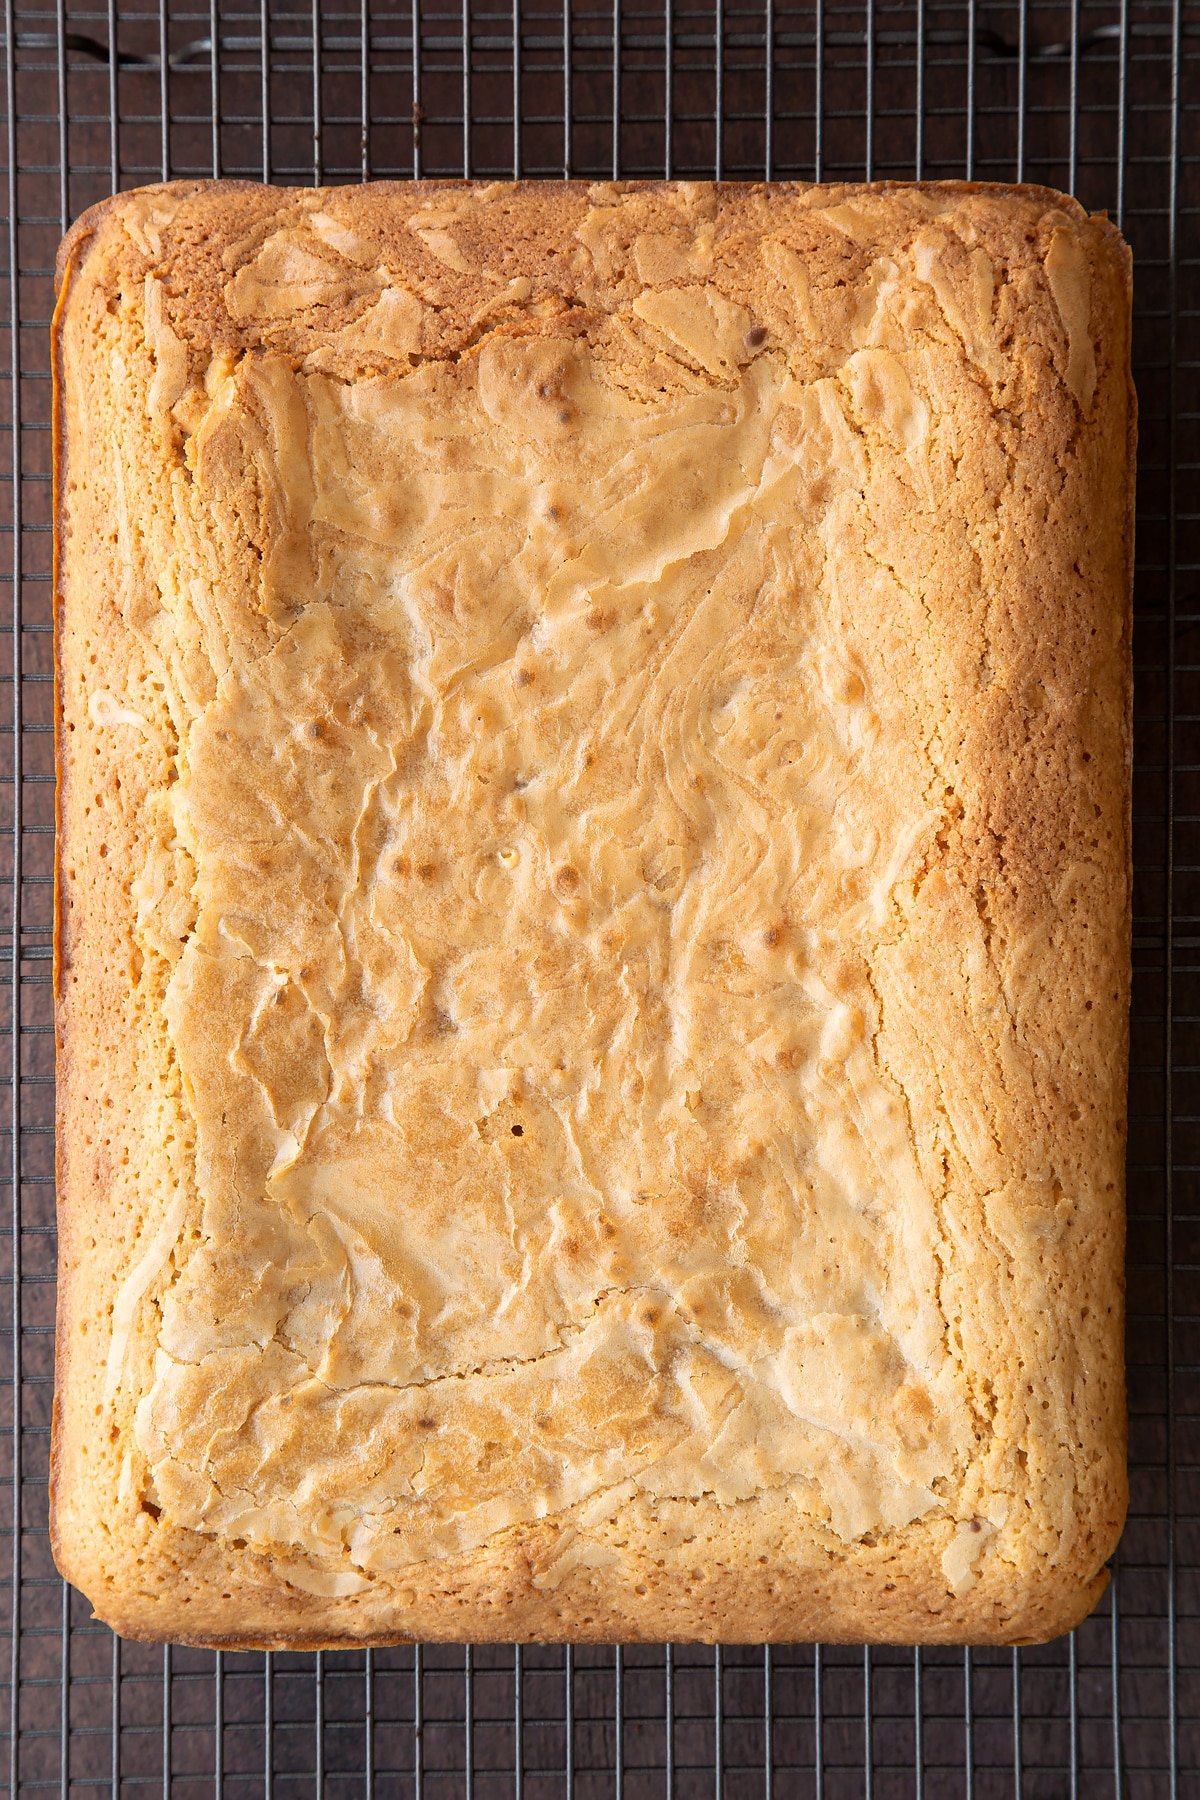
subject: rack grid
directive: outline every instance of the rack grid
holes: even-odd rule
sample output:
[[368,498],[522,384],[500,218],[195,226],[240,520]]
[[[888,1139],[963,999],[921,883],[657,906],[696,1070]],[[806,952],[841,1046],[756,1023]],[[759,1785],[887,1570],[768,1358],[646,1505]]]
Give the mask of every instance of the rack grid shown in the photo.
[[[7,1061],[0,1101],[1,1266],[7,1329],[0,1337],[0,1515],[7,1548],[3,1730],[12,1790],[241,1796],[591,1796],[941,1797],[1170,1797],[1200,1792],[1200,597],[1200,3],[1196,0],[861,0],[588,0],[362,0],[339,3],[3,0],[5,175],[0,450],[0,636],[0,1009]],[[1023,1652],[829,1648],[421,1649],[315,1655],[222,1655],[119,1644],[54,1573],[45,1529],[54,1300],[53,1049],[50,981],[53,821],[49,324],[55,244],[72,216],[112,190],[166,177],[217,175],[300,183],[420,176],[1036,179],[1069,189],[1122,224],[1136,256],[1135,365],[1141,412],[1135,643],[1135,939],[1129,1167],[1128,1333],[1132,1506],[1107,1598],[1073,1637]]]

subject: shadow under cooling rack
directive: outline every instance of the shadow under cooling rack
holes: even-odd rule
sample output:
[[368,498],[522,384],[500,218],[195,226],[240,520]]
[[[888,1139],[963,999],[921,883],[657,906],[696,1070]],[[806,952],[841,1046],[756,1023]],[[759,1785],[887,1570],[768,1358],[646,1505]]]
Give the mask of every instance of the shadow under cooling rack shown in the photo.
[[[4,1303],[0,1468],[7,1494],[7,1744],[13,1788],[90,1795],[153,1787],[179,1795],[740,1796],[1147,1799],[1200,1792],[1200,768],[1200,51],[1197,0],[1007,4],[633,3],[314,5],[5,3],[6,176],[0,583],[0,1020],[8,1055],[0,1105]],[[415,176],[562,176],[1025,179],[1066,187],[1119,220],[1136,256],[1135,367],[1141,410],[1135,637],[1134,997],[1129,1164],[1128,1340],[1132,1506],[1111,1589],[1097,1614],[1070,1639],[1022,1653],[845,1649],[399,1650],[360,1654],[236,1656],[118,1644],[56,1578],[45,1532],[54,1303],[53,1049],[49,978],[53,815],[49,324],[55,245],[71,217],[118,186],[209,174],[303,182]]]

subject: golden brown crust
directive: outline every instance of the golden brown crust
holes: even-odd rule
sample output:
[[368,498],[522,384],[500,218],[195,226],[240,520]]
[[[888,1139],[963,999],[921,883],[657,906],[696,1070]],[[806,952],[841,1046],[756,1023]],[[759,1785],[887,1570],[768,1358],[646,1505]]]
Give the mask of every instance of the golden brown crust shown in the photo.
[[1128,256],[1113,229],[1047,189],[392,185],[288,194],[244,184],[171,183],[93,208],[63,242],[55,329],[58,433],[60,1300],[52,1510],[58,1563],[119,1631],[153,1640],[304,1647],[417,1638],[1032,1641],[1068,1628],[1094,1605],[1124,1513],[1121,1227],[1128,928],[1129,571],[1133,406],[1128,377]]

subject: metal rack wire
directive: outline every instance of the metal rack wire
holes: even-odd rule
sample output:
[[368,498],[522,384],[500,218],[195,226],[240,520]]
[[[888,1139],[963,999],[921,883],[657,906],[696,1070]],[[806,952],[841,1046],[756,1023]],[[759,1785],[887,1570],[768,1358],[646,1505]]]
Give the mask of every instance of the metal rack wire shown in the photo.
[[[1015,4],[758,0],[345,0],[208,0],[199,4],[4,0],[6,174],[2,527],[5,534],[0,795],[0,1002],[8,1048],[0,1127],[8,1207],[0,1254],[7,1308],[0,1477],[7,1486],[7,1757],[12,1788],[245,1795],[711,1796],[1129,1796],[1200,1793],[1200,1012],[1200,112],[1199,0],[1015,0]],[[54,1574],[45,1531],[54,1288],[53,1069],[49,977],[53,811],[48,338],[54,247],[71,216],[110,190],[168,176],[219,174],[297,182],[417,175],[776,177],[946,176],[1050,181],[1113,213],[1133,243],[1137,269],[1135,356],[1142,420],[1136,616],[1135,964],[1128,1263],[1132,1510],[1108,1598],[1074,1638],[1026,1652],[821,1649],[400,1650],[370,1654],[235,1656],[119,1645]]]

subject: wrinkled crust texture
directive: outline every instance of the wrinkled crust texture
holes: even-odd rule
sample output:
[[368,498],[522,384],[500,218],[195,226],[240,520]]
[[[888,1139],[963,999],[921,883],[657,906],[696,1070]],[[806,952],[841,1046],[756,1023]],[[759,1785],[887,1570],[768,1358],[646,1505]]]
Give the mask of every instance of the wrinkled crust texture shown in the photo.
[[58,1565],[120,1632],[147,1639],[292,1647],[428,1639],[1035,1641],[1075,1625],[1097,1601],[1125,1508],[1121,1265],[1129,914],[1129,267],[1116,231],[1045,189],[389,185],[305,192],[189,182],[125,195],[84,216],[62,246],[56,319],[59,764],[58,1002],[60,1287],[52,1513]]

